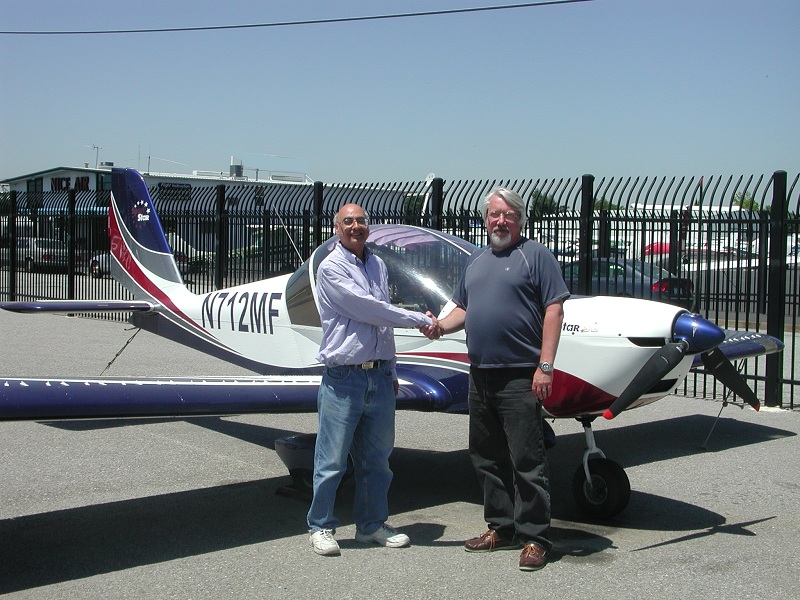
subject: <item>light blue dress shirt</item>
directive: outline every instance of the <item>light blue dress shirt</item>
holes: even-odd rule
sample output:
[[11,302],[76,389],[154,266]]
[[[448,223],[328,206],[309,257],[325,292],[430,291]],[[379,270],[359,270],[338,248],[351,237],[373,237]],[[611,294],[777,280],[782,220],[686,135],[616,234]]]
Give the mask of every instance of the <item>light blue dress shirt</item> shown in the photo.
[[422,313],[409,311],[392,305],[390,301],[387,268],[381,259],[366,249],[364,263],[338,242],[333,251],[321,263],[317,273],[317,289],[323,336],[317,359],[325,366],[354,365],[373,360],[390,360],[393,377],[397,380],[393,326],[410,328],[432,324],[431,319]]

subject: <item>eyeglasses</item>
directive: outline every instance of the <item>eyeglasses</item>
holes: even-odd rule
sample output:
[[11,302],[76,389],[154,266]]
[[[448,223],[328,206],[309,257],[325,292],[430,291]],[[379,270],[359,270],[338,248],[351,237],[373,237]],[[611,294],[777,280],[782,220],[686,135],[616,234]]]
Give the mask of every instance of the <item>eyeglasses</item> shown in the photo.
[[519,221],[520,217],[518,213],[514,211],[492,211],[488,213],[489,217],[493,219],[498,219],[502,216],[504,216],[506,221],[513,222]]
[[349,226],[356,222],[361,225],[365,225],[365,226],[369,225],[369,220],[365,217],[343,217],[340,222],[345,225]]

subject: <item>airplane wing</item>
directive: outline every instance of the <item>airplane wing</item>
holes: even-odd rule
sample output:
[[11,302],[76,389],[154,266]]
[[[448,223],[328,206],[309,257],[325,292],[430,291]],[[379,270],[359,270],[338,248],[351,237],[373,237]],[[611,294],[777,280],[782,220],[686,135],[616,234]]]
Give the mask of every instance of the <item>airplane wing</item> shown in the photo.
[[[762,333],[730,330],[725,330],[725,338],[718,348],[730,361],[741,360],[779,352],[783,350],[784,344],[779,340],[771,336]],[[693,361],[693,367],[702,366],[702,357],[697,354]]]
[[[282,376],[168,378],[126,378],[110,377],[88,378],[0,378],[0,420],[44,420],[104,418],[223,415],[258,413],[291,413],[314,412],[317,408],[317,392],[322,375],[288,375]],[[445,410],[452,405],[452,395],[445,385],[431,377],[401,366],[397,372],[402,386],[397,398],[398,409],[430,411]]]

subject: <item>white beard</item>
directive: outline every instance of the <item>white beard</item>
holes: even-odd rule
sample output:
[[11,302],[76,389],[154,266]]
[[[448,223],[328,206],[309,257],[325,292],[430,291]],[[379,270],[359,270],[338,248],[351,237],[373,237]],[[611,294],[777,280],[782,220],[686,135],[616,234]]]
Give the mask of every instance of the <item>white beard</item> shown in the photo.
[[495,249],[500,250],[505,248],[510,245],[511,241],[511,236],[510,232],[499,232],[495,231],[490,234],[490,238],[491,246]]

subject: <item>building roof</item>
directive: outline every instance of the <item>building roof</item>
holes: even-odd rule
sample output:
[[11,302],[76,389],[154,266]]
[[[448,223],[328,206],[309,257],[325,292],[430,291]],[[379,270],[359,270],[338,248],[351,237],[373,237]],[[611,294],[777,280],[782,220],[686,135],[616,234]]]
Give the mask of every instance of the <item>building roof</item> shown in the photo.
[[2,180],[0,180],[0,183],[9,184],[21,181],[35,178],[60,171],[77,171],[91,173],[107,172],[109,170],[107,169],[80,167],[69,167],[61,166],[53,168],[18,176]]
[[[285,183],[314,183],[306,173],[283,171],[272,171],[264,169],[257,171],[257,176],[253,178],[245,175],[235,176],[223,171],[203,171],[195,170],[192,174],[182,173],[140,172],[143,177],[174,179],[181,179],[191,181],[211,181],[228,182],[232,181],[254,183],[280,182]],[[6,179],[0,180],[0,184],[11,184],[37,178],[64,171],[91,173],[109,173],[114,164],[96,168],[86,167],[80,167],[60,166]]]

